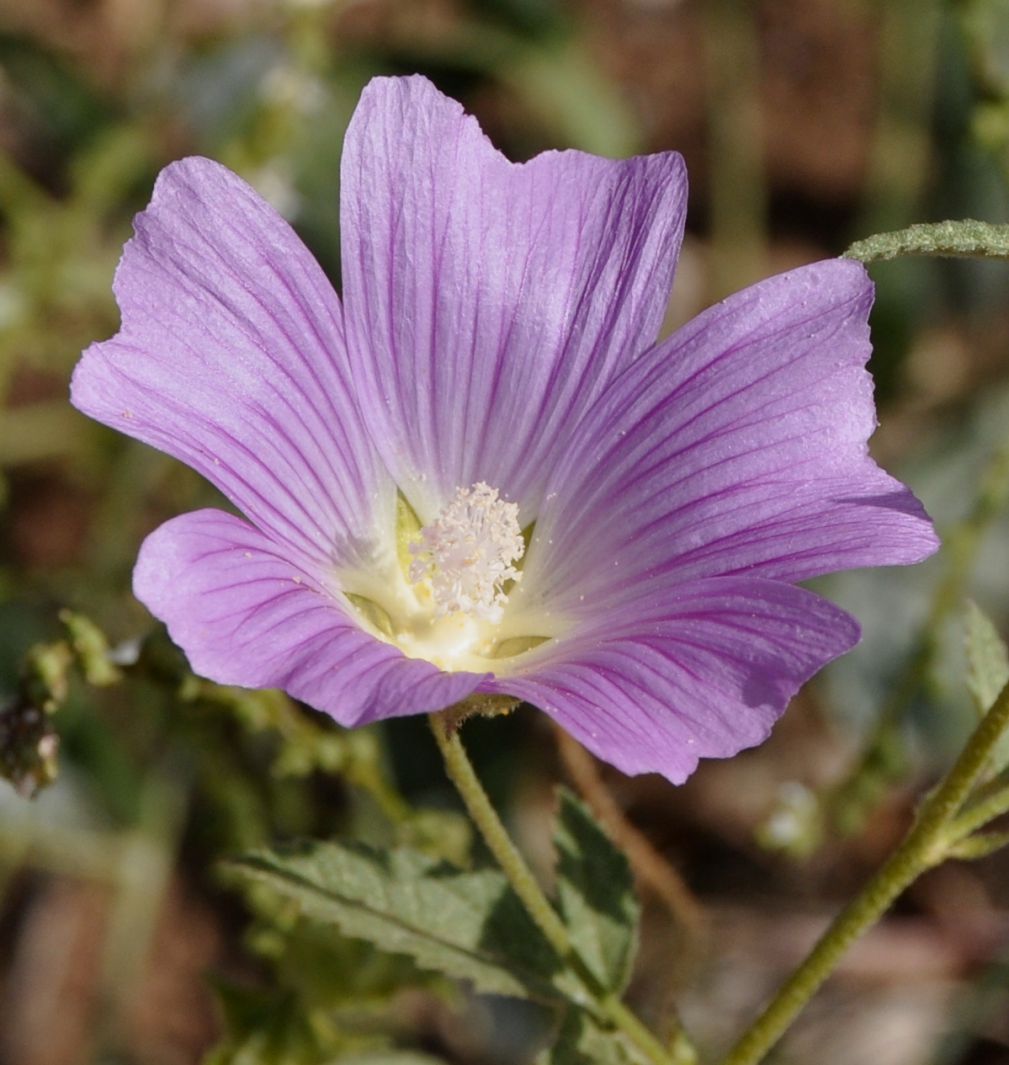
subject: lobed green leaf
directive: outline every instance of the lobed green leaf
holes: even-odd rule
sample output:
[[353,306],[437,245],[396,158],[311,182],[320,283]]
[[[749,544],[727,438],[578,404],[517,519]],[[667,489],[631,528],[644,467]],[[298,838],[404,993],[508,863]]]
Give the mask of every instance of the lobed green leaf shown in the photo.
[[980,715],[986,713],[1009,678],[1009,652],[991,620],[973,601],[968,599],[965,618],[965,645],[968,664],[967,685]]
[[567,788],[560,788],[555,843],[557,851],[557,892],[560,912],[568,927],[574,949],[605,990],[619,994],[626,986],[634,959],[640,908],[633,889],[633,876],[627,859],[613,844],[586,807]]
[[[965,645],[968,664],[967,685],[980,716],[985,716],[1009,679],[1009,650],[989,617],[972,601],[968,600],[965,619]],[[992,761],[992,773],[997,774],[1009,765],[1009,733],[1001,739],[995,749]]]
[[410,955],[419,966],[472,982],[477,990],[553,1003],[564,1000],[565,972],[563,963],[528,916],[502,874],[495,870],[466,871],[406,847],[384,852],[361,844],[303,843],[279,851],[255,853],[228,864],[240,874],[267,885],[298,903],[304,916],[339,927],[345,935],[368,940],[385,951]]

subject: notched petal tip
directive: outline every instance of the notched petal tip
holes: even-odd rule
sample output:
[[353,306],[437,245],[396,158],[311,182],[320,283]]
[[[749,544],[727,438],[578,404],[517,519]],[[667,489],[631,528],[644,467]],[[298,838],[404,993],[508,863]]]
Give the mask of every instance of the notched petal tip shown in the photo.
[[509,162],[483,131],[477,118],[465,110],[462,104],[441,92],[430,79],[420,74],[405,76],[378,76],[369,81],[362,92],[348,128],[346,143],[352,143],[359,137],[367,137],[373,130],[383,133],[398,127],[414,135],[436,130],[442,136],[456,127],[476,136],[485,151],[503,163]]
[[388,467],[401,485],[425,480],[437,500],[446,501],[458,487],[484,481],[522,501],[524,516],[535,515],[545,473],[556,461],[567,431],[612,375],[653,343],[665,314],[682,235],[686,198],[685,166],[676,153],[616,161],[576,151],[547,152],[513,165],[489,142],[476,120],[424,78],[378,79],[368,86],[348,129],[341,166],[342,257],[348,346],[360,399],[373,424],[373,436]]

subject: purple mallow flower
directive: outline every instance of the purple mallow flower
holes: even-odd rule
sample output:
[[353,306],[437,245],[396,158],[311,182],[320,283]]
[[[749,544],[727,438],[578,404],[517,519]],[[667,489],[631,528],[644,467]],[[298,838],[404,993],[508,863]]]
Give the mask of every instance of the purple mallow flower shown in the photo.
[[919,502],[868,457],[866,442],[875,425],[867,321],[873,288],[860,264],[825,261],[765,281],[713,307],[661,343],[656,343],[680,246],[686,200],[684,162],[675,152],[615,162],[568,150],[512,165],[490,145],[473,118],[419,77],[374,80],[365,91],[347,133],[341,172],[343,302],[289,226],[236,175],[206,159],[186,159],[164,170],[116,274],[122,331],[87,350],[73,378],[73,403],[90,416],[180,458],[214,483],[245,517],[209,509],[172,519],[145,540],[134,575],[135,593],[167,626],[196,671],[222,683],[284,689],[348,726],[444,708],[476,692],[516,696],[541,708],[600,757],[629,773],[656,771],[679,783],[703,757],[724,757],[762,741],[800,684],[859,639],[854,619],[795,582],[849,567],[917,562],[935,550],[937,539]]

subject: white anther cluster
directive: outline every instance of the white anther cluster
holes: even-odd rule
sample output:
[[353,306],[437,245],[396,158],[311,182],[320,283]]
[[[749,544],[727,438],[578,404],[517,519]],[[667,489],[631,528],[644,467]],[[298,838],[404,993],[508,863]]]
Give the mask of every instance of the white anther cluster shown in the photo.
[[500,620],[506,597],[503,587],[506,582],[519,580],[521,575],[514,565],[523,555],[525,546],[518,520],[518,504],[501,499],[497,490],[482,482],[460,490],[434,521],[420,530],[420,540],[409,545],[413,558],[408,575],[413,583],[428,581],[438,617],[463,613],[493,622]]

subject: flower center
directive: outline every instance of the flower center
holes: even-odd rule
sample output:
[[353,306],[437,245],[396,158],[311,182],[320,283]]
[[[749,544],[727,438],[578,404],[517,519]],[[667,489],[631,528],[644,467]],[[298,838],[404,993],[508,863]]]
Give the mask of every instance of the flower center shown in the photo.
[[519,524],[519,505],[502,499],[496,489],[482,482],[457,491],[433,521],[422,527],[413,509],[402,494],[397,501],[394,555],[380,569],[341,574],[341,588],[368,632],[398,647],[408,657],[424,659],[445,670],[508,672],[524,654],[560,634],[559,622],[546,611],[513,604],[506,614],[505,605],[521,576],[520,567],[528,541]]
[[429,587],[438,619],[460,614],[497,624],[501,619],[506,598],[505,584],[520,580],[521,574],[515,565],[523,556],[525,545],[518,519],[518,504],[501,499],[497,490],[481,482],[469,488],[461,488],[433,522],[420,530],[420,538],[408,546],[412,557],[408,575],[412,584]]

